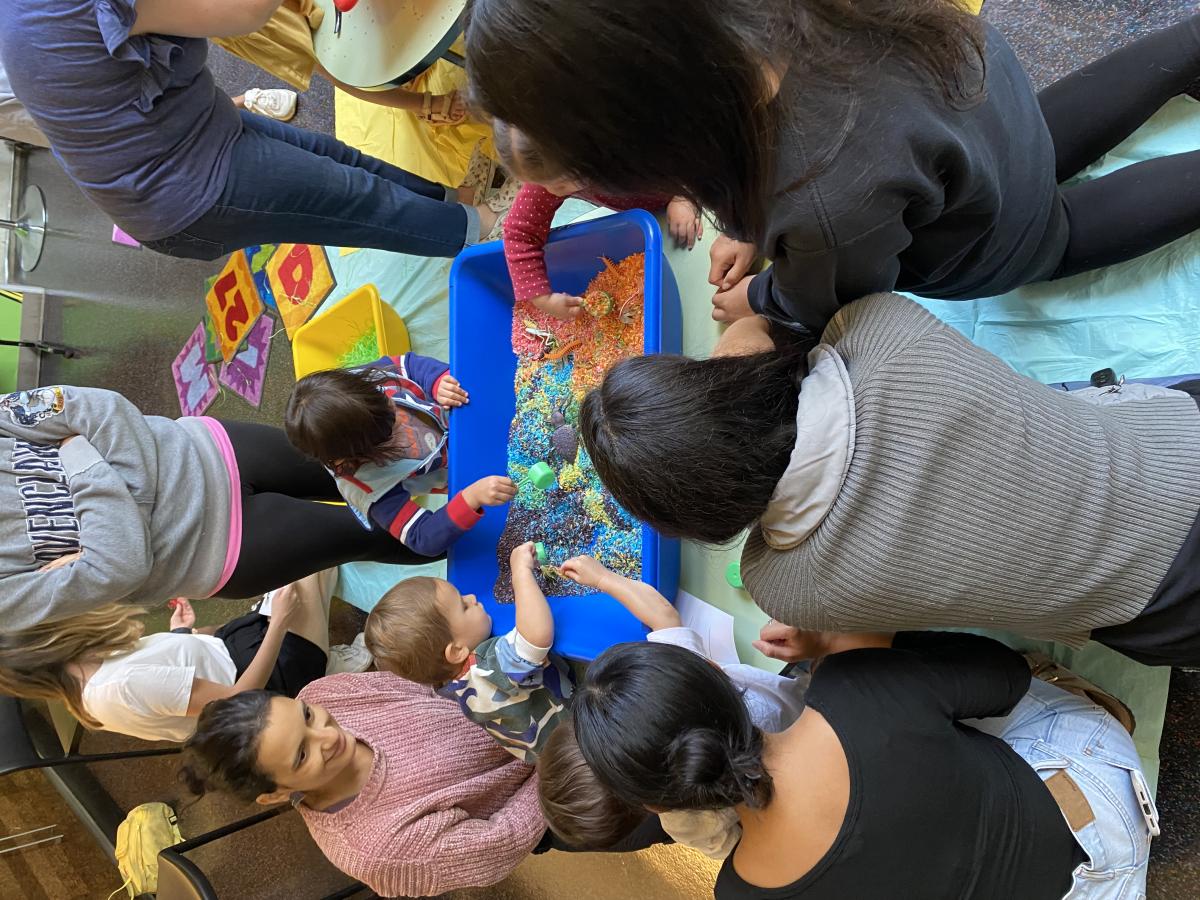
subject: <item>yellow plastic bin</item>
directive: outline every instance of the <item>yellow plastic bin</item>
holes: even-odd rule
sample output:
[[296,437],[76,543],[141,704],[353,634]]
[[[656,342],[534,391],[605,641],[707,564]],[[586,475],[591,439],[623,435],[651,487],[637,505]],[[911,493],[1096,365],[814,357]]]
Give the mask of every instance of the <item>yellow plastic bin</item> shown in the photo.
[[295,375],[299,378],[316,371],[366,364],[384,355],[400,355],[410,350],[411,342],[403,319],[387,304],[383,303],[375,286],[367,283],[351,293],[323,313],[301,326],[296,332],[292,347]]

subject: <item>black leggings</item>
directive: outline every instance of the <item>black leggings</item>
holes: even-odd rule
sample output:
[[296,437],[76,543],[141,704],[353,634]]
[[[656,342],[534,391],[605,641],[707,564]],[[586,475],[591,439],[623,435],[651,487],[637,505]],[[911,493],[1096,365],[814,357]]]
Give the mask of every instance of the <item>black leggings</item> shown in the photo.
[[257,424],[223,421],[238,463],[242,489],[242,536],[238,561],[231,578],[218,593],[223,598],[247,598],[272,590],[319,571],[348,562],[369,561],[399,564],[430,562],[431,558],[416,554],[379,527],[366,531],[349,508],[312,501],[341,499],[333,478],[321,465],[303,456],[288,442],[282,429]]
[[[1055,145],[1057,181],[1065,181],[1125,140],[1168,100],[1184,91],[1200,74],[1200,14],[1141,39],[1046,87],[1038,99]],[[1200,154],[1199,150],[1135,163],[1114,173],[1061,190],[1069,222],[1069,240],[1054,279],[1135,258],[1200,228]]]

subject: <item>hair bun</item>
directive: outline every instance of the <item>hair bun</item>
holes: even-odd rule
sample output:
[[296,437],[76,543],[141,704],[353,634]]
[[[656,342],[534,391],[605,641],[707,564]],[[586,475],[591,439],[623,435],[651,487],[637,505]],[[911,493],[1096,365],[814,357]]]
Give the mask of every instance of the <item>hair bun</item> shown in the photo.
[[691,798],[690,808],[720,808],[745,803],[755,806],[763,805],[770,797],[770,779],[761,766],[761,733],[755,730],[755,747],[732,748],[726,737],[712,728],[691,728],[676,737],[668,750],[667,763],[671,778],[680,794]]

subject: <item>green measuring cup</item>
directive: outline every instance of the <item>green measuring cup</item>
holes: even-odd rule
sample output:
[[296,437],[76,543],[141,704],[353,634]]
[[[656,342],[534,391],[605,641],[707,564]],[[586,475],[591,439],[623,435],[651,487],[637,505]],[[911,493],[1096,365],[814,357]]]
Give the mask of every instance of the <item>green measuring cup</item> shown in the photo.
[[526,476],[518,484],[518,489],[526,483],[532,484],[538,491],[545,491],[553,487],[556,483],[556,476],[550,465],[542,461],[536,463],[528,469]]

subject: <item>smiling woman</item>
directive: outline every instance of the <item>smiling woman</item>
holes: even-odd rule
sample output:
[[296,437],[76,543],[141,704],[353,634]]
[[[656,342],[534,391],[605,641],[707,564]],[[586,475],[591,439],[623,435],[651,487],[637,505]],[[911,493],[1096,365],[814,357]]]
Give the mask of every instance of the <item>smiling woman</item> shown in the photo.
[[533,767],[520,763],[459,712],[457,705],[425,687],[384,672],[326,677],[310,684],[295,700],[257,690],[208,705],[201,716],[181,775],[196,794],[219,789],[266,805],[293,799],[315,842],[334,865],[384,896],[431,896],[462,887],[490,885],[505,878],[540,841],[547,830],[538,803]]

